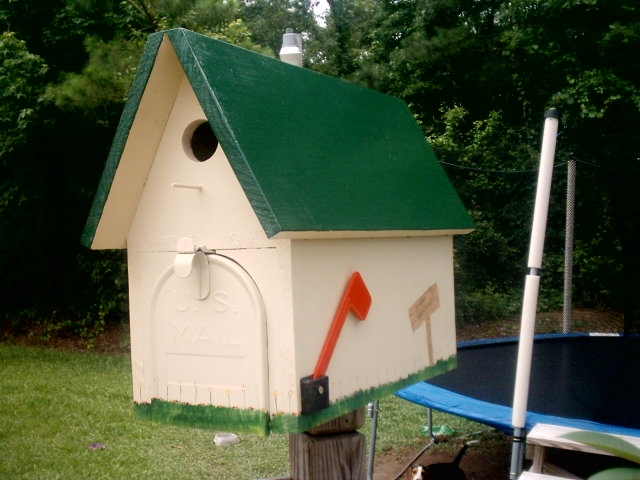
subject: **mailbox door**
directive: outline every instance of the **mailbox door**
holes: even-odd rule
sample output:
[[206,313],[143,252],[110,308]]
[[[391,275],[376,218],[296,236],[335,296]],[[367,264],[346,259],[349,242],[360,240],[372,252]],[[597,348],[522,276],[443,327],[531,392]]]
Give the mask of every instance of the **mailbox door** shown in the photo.
[[155,397],[173,402],[234,408],[268,410],[268,375],[266,337],[266,313],[261,295],[251,276],[233,260],[217,254],[207,254],[204,268],[208,268],[208,277],[204,282],[202,272],[195,271],[186,278],[180,278],[170,267],[159,282],[152,298],[153,352]]

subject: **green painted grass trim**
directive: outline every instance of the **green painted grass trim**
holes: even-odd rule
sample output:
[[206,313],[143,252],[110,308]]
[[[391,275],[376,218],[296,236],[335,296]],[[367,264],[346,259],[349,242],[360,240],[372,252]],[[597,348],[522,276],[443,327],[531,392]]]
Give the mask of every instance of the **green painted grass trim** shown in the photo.
[[268,413],[264,411],[239,409],[208,405],[193,405],[167,401],[159,399],[154,399],[149,403],[136,403],[134,409],[138,417],[148,420],[175,425],[222,430],[227,430],[239,433],[253,434],[263,436],[269,434],[269,422]]
[[303,432],[361,407],[372,401],[392,394],[400,389],[426,379],[439,375],[456,367],[458,358],[454,355],[447,359],[438,361],[435,365],[426,368],[401,380],[358,392],[350,396],[333,403],[328,407],[312,415],[274,414],[270,420],[267,412],[208,405],[193,405],[154,399],[149,403],[136,403],[134,409],[140,418],[163,423],[193,427],[230,431],[264,436],[270,433],[296,433]]
[[359,408],[370,402],[392,394],[400,389],[426,379],[436,376],[453,369],[457,366],[457,357],[453,355],[447,359],[438,361],[435,365],[426,368],[401,380],[366,390],[358,391],[354,395],[347,397],[332,404],[328,407],[312,415],[301,416],[278,414],[271,418],[270,426],[272,433],[291,433],[302,432]]

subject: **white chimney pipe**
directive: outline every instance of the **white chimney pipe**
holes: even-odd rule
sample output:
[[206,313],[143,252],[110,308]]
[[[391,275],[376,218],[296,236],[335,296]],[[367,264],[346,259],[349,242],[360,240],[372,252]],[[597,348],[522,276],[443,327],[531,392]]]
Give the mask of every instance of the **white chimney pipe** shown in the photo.
[[302,38],[301,34],[295,33],[294,34],[292,28],[287,28],[286,32],[283,36],[283,42],[279,54],[281,61],[300,67],[302,67],[303,54],[302,51]]

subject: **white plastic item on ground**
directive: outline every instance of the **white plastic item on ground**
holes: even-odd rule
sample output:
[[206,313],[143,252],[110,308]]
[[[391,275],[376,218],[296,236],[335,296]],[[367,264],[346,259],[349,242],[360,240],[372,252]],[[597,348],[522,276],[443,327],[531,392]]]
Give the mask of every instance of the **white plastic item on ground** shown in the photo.
[[216,446],[222,446],[231,445],[235,444],[239,442],[239,438],[236,434],[230,433],[216,433],[214,437],[214,442]]

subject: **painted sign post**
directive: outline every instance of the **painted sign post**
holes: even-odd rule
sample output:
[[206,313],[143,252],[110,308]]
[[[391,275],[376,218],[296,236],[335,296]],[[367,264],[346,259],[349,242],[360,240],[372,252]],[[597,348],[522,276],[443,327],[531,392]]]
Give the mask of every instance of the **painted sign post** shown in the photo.
[[429,353],[429,362],[435,362],[433,350],[433,337],[431,325],[431,316],[440,306],[437,284],[433,284],[409,309],[409,315],[413,331],[418,330],[422,324],[425,324],[426,330],[427,345]]

